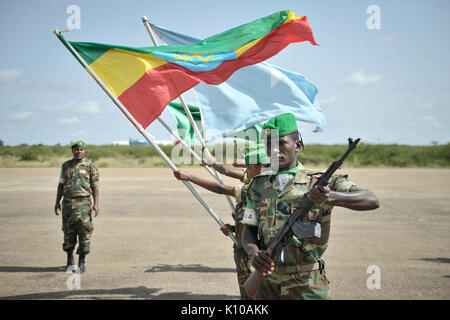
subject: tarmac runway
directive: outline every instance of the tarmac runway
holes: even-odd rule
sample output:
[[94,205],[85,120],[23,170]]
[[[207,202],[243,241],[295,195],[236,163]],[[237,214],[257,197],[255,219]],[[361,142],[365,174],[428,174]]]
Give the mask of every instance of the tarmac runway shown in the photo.
[[[219,227],[182,183],[174,178],[169,169],[100,169],[100,214],[94,221],[95,229],[92,240],[91,252],[86,258],[87,272],[80,276],[63,272],[67,256],[62,250],[61,216],[57,217],[53,211],[60,168],[0,169],[0,299],[193,299],[240,299],[233,257],[232,242],[219,231]],[[347,173],[358,186],[371,189],[380,199],[381,207],[375,211],[358,212],[336,207],[333,211],[329,245],[324,257],[333,299],[450,299],[450,169],[345,169],[340,170]],[[197,187],[199,191],[224,222],[232,223],[231,212],[224,196],[216,195]],[[209,179],[209,174],[202,168],[184,169]],[[224,177],[225,184],[238,185],[239,181]]]

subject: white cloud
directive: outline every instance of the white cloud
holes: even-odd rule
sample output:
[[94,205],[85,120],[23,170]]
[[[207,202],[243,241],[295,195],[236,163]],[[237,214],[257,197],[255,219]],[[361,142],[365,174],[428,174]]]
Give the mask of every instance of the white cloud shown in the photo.
[[[86,130],[80,129],[82,130],[74,131],[70,131],[67,133],[71,136],[75,137],[79,137],[80,139],[84,139],[89,136],[88,135]],[[79,139],[74,139],[77,140]]]
[[343,83],[356,86],[361,86],[374,84],[378,83],[382,81],[382,76],[378,74],[371,74],[373,75],[368,74],[363,70],[358,70],[353,73],[343,81],[345,82]]
[[319,99],[319,103],[321,107],[333,104],[337,101],[339,100],[336,96],[333,96],[329,97],[325,99]]
[[426,102],[421,104],[418,106],[421,108],[427,109],[431,109],[434,108],[434,104],[430,102]]
[[0,70],[0,85],[6,85],[14,83],[21,77],[24,72],[24,69],[2,69],[4,70]]
[[41,108],[42,111],[50,112],[63,111],[69,110],[74,107],[75,103],[73,102],[69,102],[64,104],[51,106]]
[[57,120],[56,122],[59,124],[64,125],[69,125],[78,123],[78,117],[74,116],[72,117],[62,118]]
[[100,103],[95,101],[89,101],[79,105],[74,108],[76,112],[83,114],[89,115],[93,115],[101,113],[100,112]]
[[409,123],[408,126],[411,127],[419,126],[424,127],[440,128],[445,126],[434,116],[430,115],[425,115],[427,116],[424,116],[415,120],[415,121]]
[[21,112],[17,112],[8,114],[6,117],[7,119],[12,120],[26,120],[31,118],[34,114],[34,112],[30,111],[23,111]]
[[89,115],[93,115],[101,113],[100,108],[100,103],[96,101],[89,101],[82,103],[70,102],[58,105],[51,106],[47,107],[44,107],[40,110],[48,112],[66,111],[70,111],[71,114],[76,113],[76,114]]
[[399,37],[399,34],[397,33],[393,33],[395,34],[390,34],[379,37],[373,41],[375,42],[373,43],[380,44],[385,44],[391,42],[395,40]]
[[71,91],[69,92],[75,91],[80,89],[82,85],[81,83],[69,82],[57,83],[39,80],[40,79],[28,79],[27,81],[28,82],[23,85],[24,90],[25,89],[44,90],[59,91],[57,92],[66,91]]
[[420,124],[426,125],[432,127],[443,127],[443,124],[437,120],[434,116],[430,115],[428,115],[418,119],[417,122]]

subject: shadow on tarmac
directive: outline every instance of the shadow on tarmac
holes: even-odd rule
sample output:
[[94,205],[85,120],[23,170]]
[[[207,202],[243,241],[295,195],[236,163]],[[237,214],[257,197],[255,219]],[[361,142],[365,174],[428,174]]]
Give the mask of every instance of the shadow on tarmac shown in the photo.
[[173,265],[159,264],[158,266],[154,266],[144,272],[189,272],[212,273],[217,273],[228,272],[235,273],[237,269],[233,268],[214,268],[203,266],[199,264],[181,265]]
[[53,267],[37,267],[17,266],[0,266],[0,272],[12,272],[10,273],[19,272],[58,272],[65,271],[66,267],[65,266]]
[[443,263],[450,263],[450,258],[436,257],[438,258],[425,258],[417,259],[415,260],[420,260],[432,262]]
[[24,300],[47,299],[70,299],[91,300],[114,299],[138,299],[161,300],[238,300],[240,296],[222,295],[192,294],[188,292],[181,292],[165,293],[157,295],[155,294],[161,290],[160,288],[149,288],[143,286],[135,287],[113,289],[103,289],[81,290],[73,290],[53,292],[37,293],[4,297],[0,297],[0,300]]

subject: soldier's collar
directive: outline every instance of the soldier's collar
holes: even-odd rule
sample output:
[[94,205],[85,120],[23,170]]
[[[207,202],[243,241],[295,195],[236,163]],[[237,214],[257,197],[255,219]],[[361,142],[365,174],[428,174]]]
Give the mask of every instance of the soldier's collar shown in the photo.
[[297,162],[297,166],[293,168],[288,170],[280,171],[274,174],[278,175],[287,173],[292,175],[294,176],[296,175],[298,171],[304,171],[305,169],[303,165],[298,161]]
[[298,175],[296,174],[300,171],[304,171],[306,170],[304,166],[298,161],[297,162],[297,166],[291,169],[282,171],[274,172],[273,170],[269,170],[261,172],[261,173],[254,177],[254,178],[262,176],[269,176],[274,175],[274,176],[287,173],[292,175],[293,176]]
[[[85,158],[81,159],[78,163],[78,165],[85,164],[87,163],[85,162],[89,162],[88,159]],[[75,164],[75,160],[72,158],[71,160],[72,164]]]

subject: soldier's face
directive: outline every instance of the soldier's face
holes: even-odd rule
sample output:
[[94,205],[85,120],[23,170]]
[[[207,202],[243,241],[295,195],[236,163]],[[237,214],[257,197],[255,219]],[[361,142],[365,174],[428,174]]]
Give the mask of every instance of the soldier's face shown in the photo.
[[77,147],[73,147],[72,150],[73,158],[77,160],[82,160],[86,154],[86,150],[85,148]]
[[261,170],[261,166],[257,164],[251,164],[247,165],[247,175],[249,179],[253,179],[256,175],[260,174]]
[[297,162],[296,153],[301,150],[301,142],[295,139],[294,135],[289,134],[278,138],[278,147],[276,144],[272,144],[271,139],[268,139],[266,147],[267,153],[271,160],[271,164],[278,162],[278,171],[282,171],[294,168]]

